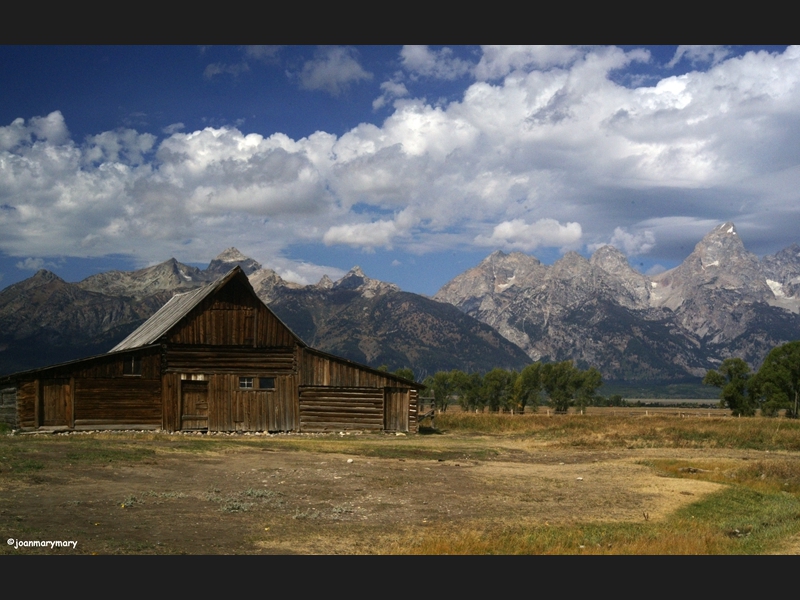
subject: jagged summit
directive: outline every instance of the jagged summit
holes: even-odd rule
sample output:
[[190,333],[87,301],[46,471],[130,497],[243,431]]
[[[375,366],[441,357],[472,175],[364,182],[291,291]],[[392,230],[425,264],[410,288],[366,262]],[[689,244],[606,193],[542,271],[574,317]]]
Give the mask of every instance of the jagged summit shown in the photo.
[[41,283],[53,281],[64,281],[54,273],[48,270],[44,269],[40,269],[30,278],[37,282],[41,282]]
[[399,288],[393,284],[370,278],[364,274],[363,270],[358,266],[354,266],[351,270],[340,279],[332,285],[332,289],[339,290],[355,290],[367,297],[371,297],[391,291],[399,291]]
[[230,247],[222,252],[214,259],[223,262],[231,262],[244,261],[250,259],[242,253],[235,247]]
[[315,286],[321,289],[330,289],[334,287],[334,283],[327,274],[324,274],[320,280]]
[[205,271],[206,274],[213,278],[225,275],[231,269],[237,265],[241,267],[248,276],[262,268],[262,265],[253,259],[246,256],[234,247],[230,247],[222,252],[214,259],[210,263],[208,267]]

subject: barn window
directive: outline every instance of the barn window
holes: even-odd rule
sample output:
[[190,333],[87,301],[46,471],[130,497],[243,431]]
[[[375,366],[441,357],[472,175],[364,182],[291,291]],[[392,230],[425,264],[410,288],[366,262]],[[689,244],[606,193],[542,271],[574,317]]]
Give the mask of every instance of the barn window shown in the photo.
[[253,377],[239,377],[239,389],[253,389]]
[[123,375],[141,375],[141,356],[131,356],[123,358]]
[[275,389],[275,378],[271,377],[259,377],[259,389]]

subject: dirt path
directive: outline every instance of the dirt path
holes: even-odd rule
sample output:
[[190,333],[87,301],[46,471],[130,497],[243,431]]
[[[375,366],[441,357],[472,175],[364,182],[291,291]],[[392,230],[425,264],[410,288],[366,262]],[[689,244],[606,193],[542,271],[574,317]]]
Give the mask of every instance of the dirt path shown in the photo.
[[103,465],[68,465],[56,455],[45,460],[45,468],[25,477],[0,477],[0,527],[8,539],[77,540],[77,550],[12,549],[5,546],[2,552],[79,553],[373,553],[386,548],[395,534],[431,524],[483,522],[552,523],[575,521],[636,521],[645,518],[658,519],[718,487],[713,483],[661,477],[637,461],[655,456],[674,457],[675,451],[627,451],[606,453],[571,451],[532,452],[512,460],[447,460],[383,458],[315,452],[248,448],[214,453],[157,452],[151,460]]

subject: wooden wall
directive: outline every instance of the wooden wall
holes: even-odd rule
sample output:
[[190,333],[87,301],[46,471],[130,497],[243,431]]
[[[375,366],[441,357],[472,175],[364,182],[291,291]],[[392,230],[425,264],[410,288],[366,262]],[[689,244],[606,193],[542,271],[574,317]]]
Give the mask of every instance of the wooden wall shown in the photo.
[[245,374],[255,372],[262,373],[262,377],[294,372],[296,365],[294,347],[262,349],[227,347],[220,348],[212,346],[169,346],[165,355],[164,370],[188,373],[221,373],[225,372]]
[[383,429],[384,419],[384,388],[373,388],[305,387],[300,390],[299,408],[300,430],[304,432],[352,430],[354,429],[379,431]]
[[161,395],[161,381],[134,377],[108,379],[104,378],[84,379],[74,378],[74,426],[78,428],[111,425],[144,425],[160,427],[162,422]]
[[0,389],[0,423],[4,423],[14,429],[18,428],[16,399],[17,397],[16,388],[12,387]]
[[396,380],[368,370],[342,359],[319,354],[310,349],[299,349],[300,355],[301,386],[369,387],[376,388],[398,385]]
[[288,328],[281,323],[253,294],[243,282],[233,279],[222,289],[206,298],[170,332],[169,343],[200,345],[267,347],[291,347],[298,341]]
[[[207,375],[207,431],[231,432],[236,431],[292,431],[298,429],[298,396],[297,377],[293,374],[282,374],[266,371],[255,371],[251,369],[235,373],[213,373]],[[162,425],[164,429],[173,431],[185,429],[194,429],[203,427],[200,419],[196,418],[197,412],[194,398],[187,399],[184,388],[188,386],[199,387],[194,382],[181,381],[181,373],[169,372],[164,375],[162,387],[163,416]],[[253,377],[256,381],[260,377],[275,377],[275,389],[239,389],[239,376]]]

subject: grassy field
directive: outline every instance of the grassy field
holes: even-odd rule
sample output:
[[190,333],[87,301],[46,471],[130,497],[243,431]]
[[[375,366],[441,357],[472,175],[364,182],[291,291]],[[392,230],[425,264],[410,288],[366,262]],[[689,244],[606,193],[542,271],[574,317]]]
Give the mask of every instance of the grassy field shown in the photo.
[[[419,435],[359,434],[243,436],[108,432],[79,435],[0,435],[0,527],[9,539],[77,539],[77,553],[153,554],[160,553],[615,554],[745,554],[800,553],[800,421],[607,409],[583,415],[445,413],[436,416],[436,430],[426,429]],[[1,554],[24,552],[3,546]]]

